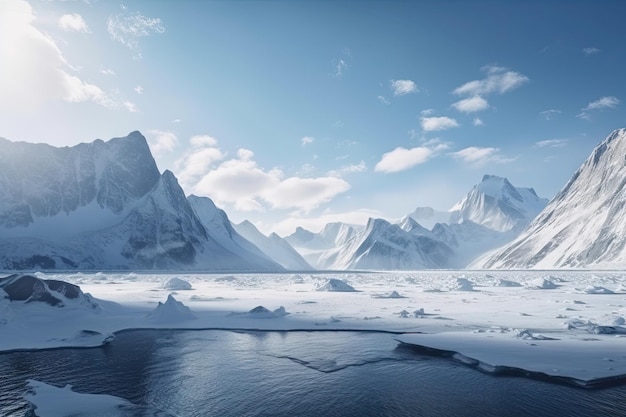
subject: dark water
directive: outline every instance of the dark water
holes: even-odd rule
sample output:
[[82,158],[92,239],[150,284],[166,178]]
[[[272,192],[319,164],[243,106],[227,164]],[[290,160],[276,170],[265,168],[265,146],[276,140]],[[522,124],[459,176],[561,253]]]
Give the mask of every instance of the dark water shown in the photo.
[[119,334],[112,344],[97,349],[70,349],[0,354],[0,416],[32,416],[31,407],[22,399],[26,379],[35,379],[57,386],[72,385],[77,392],[115,395],[142,406],[152,407],[176,416],[626,416],[626,386],[599,390],[588,390],[514,377],[494,377],[441,358],[423,356],[399,348],[392,334],[341,332],[263,332],[241,333],[222,331],[134,331]]

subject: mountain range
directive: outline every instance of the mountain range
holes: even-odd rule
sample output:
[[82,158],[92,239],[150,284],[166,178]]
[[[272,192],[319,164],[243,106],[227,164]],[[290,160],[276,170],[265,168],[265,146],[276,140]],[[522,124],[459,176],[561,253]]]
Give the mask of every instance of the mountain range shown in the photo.
[[283,238],[275,234],[266,236],[248,221],[232,224],[227,215],[207,197],[186,196],[172,171],[159,172],[145,138],[137,131],[123,137],[59,148],[48,145],[0,140],[0,270],[60,269],[65,270],[127,270],[270,271],[326,269],[336,270],[357,269],[396,270],[450,268],[537,268],[620,267],[626,264],[626,216],[622,215],[626,200],[626,128],[615,131],[596,147],[592,154],[551,202],[539,197],[532,188],[515,187],[505,178],[488,174],[447,212],[421,206],[397,221],[371,218],[365,226],[330,222],[318,234],[298,227],[294,233]]
[[626,263],[626,217],[624,209],[626,204],[626,129],[620,129],[613,132],[595,148],[589,157],[548,205],[535,219],[524,232],[504,247],[473,263],[472,267],[489,268],[578,268],[582,267],[605,268],[622,268]]

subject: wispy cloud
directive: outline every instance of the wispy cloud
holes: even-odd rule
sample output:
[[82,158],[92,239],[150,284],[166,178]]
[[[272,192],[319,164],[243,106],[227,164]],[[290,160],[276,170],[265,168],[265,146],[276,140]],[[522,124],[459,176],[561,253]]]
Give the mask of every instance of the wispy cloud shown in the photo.
[[58,26],[62,29],[66,31],[73,32],[90,33],[90,31],[87,24],[81,15],[76,13],[71,14],[65,14],[60,17],[58,21]]
[[476,117],[475,119],[474,117],[473,124],[475,126],[483,126],[484,124],[484,123],[481,118]]
[[438,131],[457,127],[459,126],[458,122],[454,119],[449,117],[443,116],[433,116],[431,117],[421,117],[421,126],[424,131]]
[[563,147],[567,145],[568,141],[567,139],[548,139],[550,140],[545,140],[536,142],[535,145],[536,147],[543,148],[549,147],[550,148],[556,148]]
[[403,147],[398,147],[392,151],[383,154],[381,159],[374,168],[374,172],[391,173],[403,171],[411,168],[417,165],[422,164],[433,158],[441,152],[449,148],[449,144],[441,142],[438,138],[423,142],[421,146],[408,149]]
[[[127,108],[117,93],[110,94],[95,84],[82,79],[72,73],[75,69],[66,60],[61,50],[52,38],[43,33],[33,25],[35,18],[32,8],[26,1],[0,1],[0,39],[10,39],[10,42],[0,42],[0,56],[12,58],[1,61],[0,70],[0,109],[16,112],[34,108],[49,100],[63,100],[73,103],[92,102],[108,108]],[[33,70],[25,71],[26,67]]]
[[302,138],[301,141],[302,146],[305,146],[314,142],[315,140],[315,138],[310,136],[306,136]]
[[344,166],[336,170],[332,170],[327,173],[328,176],[335,177],[340,177],[345,174],[356,173],[363,172],[367,170],[366,163],[362,160],[357,164],[352,164]]
[[390,101],[383,96],[379,95],[377,98],[380,102],[386,105],[389,105],[390,103]]
[[124,13],[108,18],[107,29],[112,39],[122,44],[131,50],[135,59],[141,59],[142,57],[139,41],[140,38],[149,36],[155,33],[161,34],[165,32],[165,28],[160,18],[151,18],[144,16],[139,13],[127,13],[124,8]]
[[374,169],[375,172],[391,173],[403,171],[428,161],[434,154],[433,150],[427,147],[417,147],[408,149],[402,147],[398,147],[390,152],[383,154],[382,158],[376,165]]
[[408,94],[415,93],[419,91],[416,84],[411,80],[391,80],[391,88],[393,92],[394,96],[400,96]]
[[488,162],[503,163],[513,162],[516,158],[508,158],[501,156],[499,148],[491,147],[468,147],[459,151],[450,153],[449,155],[456,159],[462,160],[464,162],[476,166],[481,166]]
[[104,75],[111,75],[111,76],[115,75],[115,72],[111,69],[101,69],[99,72]]
[[481,69],[488,74],[485,78],[468,82],[455,89],[453,92],[458,95],[468,95],[472,96],[496,93],[502,94],[513,90],[519,87],[529,81],[528,77],[518,72],[513,71],[503,67],[493,66],[487,66]]
[[143,94],[144,90],[142,86],[141,85],[137,85],[134,89],[134,91],[138,94]]
[[343,58],[339,58],[334,64],[334,75],[337,77],[342,77],[348,67],[348,63]]
[[176,173],[185,189],[197,194],[210,197],[219,205],[231,205],[236,209],[242,211],[262,211],[268,208],[281,209],[294,209],[308,212],[331,200],[336,196],[350,189],[350,184],[341,178],[327,176],[312,178],[304,178],[296,176],[286,176],[282,170],[275,168],[267,170],[260,167],[254,159],[254,154],[251,150],[242,148],[237,151],[236,156],[228,159],[226,154],[219,149],[217,139],[204,135],[191,137],[190,141],[191,149],[180,159],[176,162]]
[[587,56],[599,53],[601,50],[597,48],[593,47],[587,47],[582,50],[585,56]]
[[158,156],[171,151],[177,146],[179,142],[176,134],[170,131],[166,131],[154,129],[147,131],[148,134],[147,137],[152,153]]
[[599,99],[589,103],[587,106],[581,109],[581,113],[579,113],[576,117],[588,120],[590,119],[590,112],[605,109],[609,109],[614,108],[622,102],[619,99],[613,96],[604,96]]
[[561,114],[561,111],[557,109],[550,109],[546,110],[539,113],[547,120],[551,120],[555,115]]
[[476,95],[456,102],[451,105],[457,109],[457,110],[462,112],[469,113],[481,111],[489,108],[489,104],[484,98],[479,95]]

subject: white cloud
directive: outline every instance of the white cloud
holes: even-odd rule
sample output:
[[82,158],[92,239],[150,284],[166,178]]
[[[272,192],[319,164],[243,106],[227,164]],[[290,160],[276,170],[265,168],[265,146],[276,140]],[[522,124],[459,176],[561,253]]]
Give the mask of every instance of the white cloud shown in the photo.
[[138,94],[143,94],[144,90],[142,86],[141,85],[137,85],[134,89],[134,91]]
[[492,93],[497,93],[502,94],[508,92],[517,88],[529,81],[528,77],[522,74],[502,67],[492,66],[483,67],[483,71],[487,72],[487,77],[483,79],[470,81],[455,89],[453,92],[458,95],[486,95]]
[[481,166],[488,162],[503,163],[513,162],[516,158],[505,158],[499,154],[499,148],[489,147],[467,147],[467,148],[448,154],[457,159],[459,159],[469,164],[477,166]]
[[152,18],[146,17],[138,13],[128,14],[130,13],[124,13],[109,18],[107,24],[107,29],[112,39],[122,44],[131,50],[135,59],[141,59],[142,57],[139,41],[140,38],[149,36],[154,33],[160,34],[165,32],[165,28],[162,23],[160,18]]
[[60,17],[58,21],[58,24],[60,28],[66,31],[80,32],[85,33],[90,33],[89,29],[85,21],[81,15],[76,13],[71,14],[65,14]]
[[339,78],[343,76],[345,71],[348,68],[348,64],[344,59],[340,59],[335,62],[334,67],[334,75]]
[[476,117],[475,119],[474,117],[473,124],[475,126],[483,126],[484,124],[484,123],[481,118]]
[[425,117],[433,115],[435,113],[434,109],[430,108],[431,109],[426,109],[421,111],[419,115]]
[[111,69],[101,69],[100,72],[101,74],[106,75],[115,75],[115,72]]
[[428,147],[422,146],[409,149],[398,147],[392,151],[384,154],[379,162],[375,166],[374,171],[378,172],[391,173],[403,171],[425,162],[429,160],[434,154],[434,150]]
[[557,109],[550,109],[546,110],[539,113],[544,116],[546,120],[551,120],[553,116],[558,115],[556,114],[561,114],[561,111]]
[[[265,170],[257,165],[252,151],[247,149],[239,149],[235,158],[224,160],[225,156],[217,147],[217,141],[207,136],[198,136],[191,139],[193,148],[187,155],[176,163],[178,176],[185,188],[196,194],[209,196],[219,205],[231,204],[235,209],[242,211],[261,211],[269,207],[276,209],[295,209],[307,212],[329,201],[339,194],[348,190],[351,186],[342,179],[333,177],[303,178],[295,176],[288,177],[278,168]],[[221,160],[218,166],[214,165]]]
[[549,147],[554,148],[563,147],[567,145],[568,141],[567,139],[548,139],[550,140],[545,140],[536,142],[534,146],[541,148]]
[[263,199],[270,203],[273,208],[283,209],[294,208],[300,209],[306,212],[318,207],[322,204],[330,201],[337,195],[350,189],[350,185],[345,180],[334,177],[305,178],[295,177],[291,177],[277,183],[275,186],[265,189],[261,195]]
[[613,108],[617,106],[620,102],[620,100],[613,96],[606,96],[594,101],[589,103],[586,107],[581,110],[585,111],[594,110],[609,108]]
[[425,131],[436,131],[454,128],[459,126],[458,122],[454,119],[449,117],[441,116],[433,116],[431,117],[423,117],[419,120],[421,120],[422,129]]
[[151,150],[153,154],[157,155],[157,156],[167,152],[171,152],[175,148],[179,141],[177,137],[173,132],[169,131],[165,131],[153,129],[148,131],[148,141]]
[[316,140],[315,139],[314,137],[306,136],[302,138],[301,141],[302,146],[304,146],[308,144],[312,143]]
[[129,101],[124,101],[122,104],[129,112],[133,113],[138,111],[136,105],[133,103]]
[[587,47],[582,50],[584,54],[585,55],[587,56],[599,53],[600,51],[600,49],[593,47]]
[[382,103],[388,105],[390,104],[390,101],[383,96],[380,96],[380,95],[376,98]]
[[484,98],[479,95],[476,95],[456,102],[451,105],[459,111],[467,113],[476,112],[484,110],[489,108],[489,104]]
[[210,136],[206,135],[195,135],[190,138],[190,143],[194,148],[205,147],[216,147],[218,143],[216,139]]
[[408,80],[391,80],[391,88],[393,92],[394,96],[399,96],[417,92],[419,91],[414,81]]
[[367,170],[366,163],[362,160],[357,164],[353,164],[347,165],[342,167],[337,170],[333,170],[329,171],[327,175],[333,177],[339,177],[345,174],[363,172]]
[[599,99],[589,103],[587,106],[581,109],[581,113],[578,114],[577,117],[585,119],[590,119],[590,115],[589,113],[596,110],[609,109],[614,108],[622,102],[619,99],[613,96],[604,96]]
[[33,25],[35,18],[31,6],[24,0],[0,0],[0,39],[10,39],[10,42],[0,42],[0,55],[3,59],[0,68],[0,110],[16,111],[18,112],[34,108],[49,100],[64,100],[68,102],[77,103],[90,101],[108,108],[125,108],[130,110],[123,100],[106,93],[98,86],[69,73],[73,68],[65,59],[57,44],[48,36],[44,34]]

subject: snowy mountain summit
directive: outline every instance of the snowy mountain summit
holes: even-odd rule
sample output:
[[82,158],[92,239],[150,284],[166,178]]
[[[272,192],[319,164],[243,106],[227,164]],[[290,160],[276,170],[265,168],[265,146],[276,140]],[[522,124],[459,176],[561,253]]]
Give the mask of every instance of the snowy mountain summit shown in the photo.
[[514,187],[507,179],[493,175],[484,175],[480,184],[474,186],[467,195],[450,209],[450,223],[460,223],[466,220],[482,225],[490,229],[502,232],[513,230],[521,231],[547,204],[548,200],[537,196],[533,188]]
[[[248,242],[235,242],[236,236],[228,235],[230,224],[225,215],[206,225],[186,197],[174,174],[169,171],[159,172],[144,136],[137,131],[126,136],[105,141],[99,140],[70,147],[57,148],[46,144],[36,144],[0,139],[0,165],[3,169],[0,178],[0,269],[15,270],[50,269],[149,269],[266,270],[281,271],[282,267],[261,254],[255,257],[242,246],[255,247]],[[221,230],[214,222],[224,223]]]
[[620,129],[613,132],[595,148],[589,157],[576,172],[565,186],[519,237],[476,266],[491,268],[542,268],[583,267],[616,268],[626,266],[626,212],[624,208],[626,204],[626,129]]

